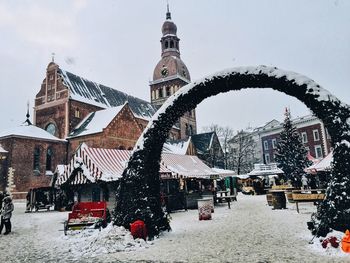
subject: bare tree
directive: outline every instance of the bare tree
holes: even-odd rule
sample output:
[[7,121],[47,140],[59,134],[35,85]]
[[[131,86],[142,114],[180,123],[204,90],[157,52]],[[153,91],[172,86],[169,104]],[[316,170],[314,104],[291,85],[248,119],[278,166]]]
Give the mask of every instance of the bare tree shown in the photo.
[[255,156],[256,143],[253,139],[251,133],[242,130],[237,132],[237,134],[228,142],[230,145],[230,168],[236,171],[238,174],[247,173],[253,169],[254,165],[257,161],[257,159]]

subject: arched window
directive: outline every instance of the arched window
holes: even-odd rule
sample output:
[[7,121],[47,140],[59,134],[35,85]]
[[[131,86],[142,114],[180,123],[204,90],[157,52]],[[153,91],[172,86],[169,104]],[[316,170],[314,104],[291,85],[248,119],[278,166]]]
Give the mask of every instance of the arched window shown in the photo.
[[158,88],[158,97],[161,98],[163,97],[163,91],[161,87],[159,90]]
[[53,152],[52,147],[50,147],[47,149],[46,158],[46,171],[50,171],[52,170],[52,166]]
[[165,41],[165,47],[167,50],[168,46],[168,41]]
[[174,48],[174,41],[172,39],[170,42],[170,48]]
[[35,147],[34,151],[33,162],[33,170],[39,170],[40,168],[40,149],[39,147]]

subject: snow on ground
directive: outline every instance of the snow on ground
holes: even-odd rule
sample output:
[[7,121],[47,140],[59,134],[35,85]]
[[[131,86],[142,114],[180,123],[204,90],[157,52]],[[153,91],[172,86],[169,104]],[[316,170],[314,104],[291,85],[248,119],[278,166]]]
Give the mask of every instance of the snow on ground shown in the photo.
[[[199,221],[197,210],[182,211],[172,214],[172,231],[164,233],[161,237],[153,241],[133,240],[129,233],[122,228],[109,226],[101,231],[95,230],[75,231],[64,237],[63,223],[67,218],[68,212],[50,212],[24,213],[25,207],[24,203],[16,203],[13,219],[13,233],[7,236],[0,235],[0,262],[149,262],[280,262],[350,262],[350,254],[341,253],[340,249],[329,248],[325,251],[318,240],[314,240],[314,244],[308,244],[312,237],[305,225],[316,208],[310,203],[300,203],[300,215],[296,211],[295,204],[288,204],[286,210],[273,210],[266,204],[266,196],[248,196],[238,195],[238,202],[234,202],[229,210],[225,203],[215,208],[212,221]],[[336,234],[341,237],[341,233]]]

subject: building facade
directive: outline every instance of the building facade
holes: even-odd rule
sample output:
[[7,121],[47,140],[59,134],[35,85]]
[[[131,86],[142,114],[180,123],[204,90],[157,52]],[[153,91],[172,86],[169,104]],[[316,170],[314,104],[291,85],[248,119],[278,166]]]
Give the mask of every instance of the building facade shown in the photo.
[[[329,153],[331,149],[331,139],[322,121],[316,117],[312,115],[309,115],[297,118],[291,120],[293,125],[295,126],[302,140],[302,142],[306,148],[308,152],[308,154],[317,159],[321,159]],[[264,164],[267,164],[275,162],[275,155],[277,148],[277,144],[280,138],[279,134],[283,129],[283,124],[273,119],[273,121],[264,126],[257,129],[256,131],[259,135],[260,139],[260,146],[262,150],[263,155],[262,156]]]

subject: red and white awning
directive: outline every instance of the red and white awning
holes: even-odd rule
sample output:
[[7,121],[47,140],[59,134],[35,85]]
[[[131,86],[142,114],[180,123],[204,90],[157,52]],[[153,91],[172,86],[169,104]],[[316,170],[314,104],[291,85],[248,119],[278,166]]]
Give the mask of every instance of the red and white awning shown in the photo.
[[[67,184],[76,185],[92,183],[99,181],[107,182],[116,181],[121,178],[126,167],[132,151],[124,150],[96,148],[88,147],[84,142],[77,150],[68,165],[57,167],[56,172],[57,177],[56,184],[57,185]],[[219,176],[219,173],[215,171],[202,162],[197,156],[184,155],[167,153],[163,153],[160,168],[160,176],[162,179],[175,178],[194,178],[209,179],[214,176]]]
[[197,156],[185,155],[166,153],[162,153],[162,159],[161,164],[171,171],[174,177],[193,178],[210,179],[211,176],[218,176],[219,174],[213,170],[201,161]]
[[318,162],[314,164],[307,168],[306,167],[306,172],[310,174],[315,174],[318,172],[330,171],[332,168],[333,156],[333,152],[330,152],[328,155]]
[[[102,181],[106,182],[115,181],[121,178],[124,170],[131,155],[131,151],[124,150],[96,148],[88,147],[84,142],[76,151],[69,164],[65,167],[63,172],[58,173],[56,185],[61,185],[65,183],[76,185],[80,184],[93,183],[98,181]],[[166,175],[171,175],[171,171],[161,165],[160,169],[160,173]]]

